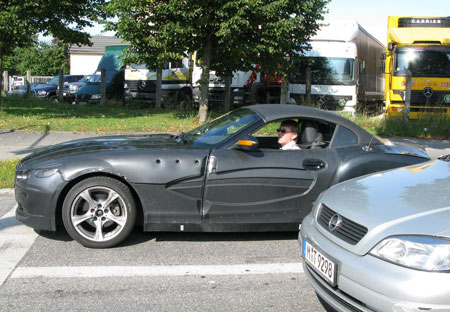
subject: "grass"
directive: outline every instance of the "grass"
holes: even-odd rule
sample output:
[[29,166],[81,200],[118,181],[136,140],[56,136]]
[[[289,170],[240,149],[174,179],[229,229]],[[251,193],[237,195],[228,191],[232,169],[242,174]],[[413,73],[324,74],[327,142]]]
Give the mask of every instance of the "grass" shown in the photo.
[[[113,106],[85,105],[73,105],[66,103],[53,104],[47,101],[35,99],[13,98],[3,97],[0,109],[0,129],[15,129],[47,131],[95,132],[106,133],[143,132],[167,132],[176,133],[190,130],[200,125],[198,118],[198,110],[187,111],[159,109],[144,107],[124,107],[117,103]],[[348,115],[345,116],[375,135],[388,136],[445,139],[450,138],[450,120],[436,115],[432,115],[416,120],[405,121],[401,118],[394,118],[388,119],[358,114],[354,116]],[[209,111],[209,119],[216,118],[224,112],[218,111]]]
[[6,161],[0,161],[0,189],[3,188],[12,188],[14,185],[15,172],[15,168],[19,160],[8,160]]
[[393,118],[380,121],[376,128],[376,134],[382,136],[390,136],[413,137],[428,139],[450,139],[450,119],[434,115],[429,115],[419,119],[406,121],[401,118]]
[[[196,110],[187,111],[132,107],[88,105],[73,105],[66,103],[59,103],[55,104],[44,100],[17,98],[3,98],[0,113],[0,129],[12,129],[57,131],[86,132],[113,132],[117,133],[126,132],[178,132],[190,130],[200,125]],[[221,112],[210,112],[210,118],[216,118]]]
[[[146,107],[124,107],[117,104],[113,106],[85,105],[73,105],[66,103],[55,104],[44,100],[0,97],[0,129],[19,129],[37,131],[69,131],[77,133],[88,132],[113,133],[136,132],[166,132],[177,133],[190,130],[200,125],[197,110],[188,111],[157,109]],[[372,117],[358,114],[354,116],[348,115],[345,116],[375,135],[398,137],[412,137],[434,139],[450,139],[450,120],[432,115],[416,120],[405,121],[400,118],[386,119],[382,117]],[[14,170],[17,160],[0,162],[0,188],[12,187],[14,183]],[[216,118],[224,112],[210,111],[208,114],[210,119]]]

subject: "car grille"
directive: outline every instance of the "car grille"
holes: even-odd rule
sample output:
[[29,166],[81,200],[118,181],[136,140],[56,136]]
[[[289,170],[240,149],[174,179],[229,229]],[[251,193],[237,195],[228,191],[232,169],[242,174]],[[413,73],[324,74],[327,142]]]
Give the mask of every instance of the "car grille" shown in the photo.
[[330,220],[337,214],[331,209],[322,203],[320,209],[317,219],[318,223],[324,228],[331,233],[341,239],[353,245],[357,244],[364,236],[368,232],[367,228],[352,221],[346,218],[341,216],[342,221],[340,225],[336,227],[333,231],[330,231],[329,226]]
[[450,107],[450,102],[445,102],[445,98],[450,96],[450,92],[446,91],[433,91],[432,95],[428,98],[424,95],[423,91],[411,91],[411,106],[433,106],[446,107]]
[[156,90],[156,81],[152,80],[153,81],[147,80],[128,80],[127,82],[129,90],[131,91],[144,92],[155,92]]
[[77,100],[82,101],[88,101],[90,99],[91,95],[89,94],[77,94],[76,97]]

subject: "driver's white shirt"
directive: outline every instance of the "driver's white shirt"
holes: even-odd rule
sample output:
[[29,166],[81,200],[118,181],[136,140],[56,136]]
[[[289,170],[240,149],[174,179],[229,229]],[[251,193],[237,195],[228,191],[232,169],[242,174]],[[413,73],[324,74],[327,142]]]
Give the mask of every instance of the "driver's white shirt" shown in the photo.
[[301,148],[297,145],[295,141],[290,141],[290,142],[280,148],[282,150],[297,150]]

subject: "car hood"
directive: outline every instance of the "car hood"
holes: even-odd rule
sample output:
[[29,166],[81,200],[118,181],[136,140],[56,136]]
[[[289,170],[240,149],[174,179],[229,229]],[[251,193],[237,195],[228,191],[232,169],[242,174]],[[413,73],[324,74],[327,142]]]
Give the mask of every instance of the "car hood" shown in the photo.
[[[98,94],[100,93],[100,83],[94,82],[86,82],[88,83],[84,83],[84,84],[79,90],[78,88],[77,94],[80,95],[85,94],[89,95]],[[106,83],[106,87],[107,86],[110,84]]]
[[54,90],[58,88],[57,87],[56,85],[45,85],[41,86],[34,88],[34,90],[39,91],[46,90],[46,91],[50,90]]
[[176,140],[176,136],[169,134],[149,134],[147,135],[128,135],[106,136],[91,138],[81,139],[62,143],[43,148],[22,159],[21,164],[26,167],[31,168],[41,165],[45,167],[45,163],[52,163],[63,158],[83,154],[91,156],[92,154],[109,151],[123,151],[127,150],[131,151],[151,149],[169,149],[190,147]]
[[70,82],[72,83],[67,83],[64,85],[68,87],[71,86],[76,86],[80,87],[85,85],[87,83],[85,82]]
[[[345,245],[356,253],[363,254],[367,253],[373,246],[386,237],[394,235],[437,235],[450,236],[450,163],[439,160],[434,160],[415,165],[387,171],[353,179],[334,186],[324,193],[320,201],[336,213],[367,228],[368,232],[355,247],[339,240],[340,244]],[[338,241],[336,237],[332,238]],[[330,233],[326,234],[331,237]]]

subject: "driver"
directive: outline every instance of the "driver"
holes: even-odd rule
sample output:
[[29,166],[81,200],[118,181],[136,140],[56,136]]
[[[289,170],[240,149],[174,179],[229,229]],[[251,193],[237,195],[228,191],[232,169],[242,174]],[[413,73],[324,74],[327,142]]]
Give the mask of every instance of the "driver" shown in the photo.
[[297,150],[301,148],[296,144],[296,143],[298,136],[299,124],[293,120],[289,119],[282,122],[279,129],[277,129],[278,135],[278,142],[281,146],[280,150]]

